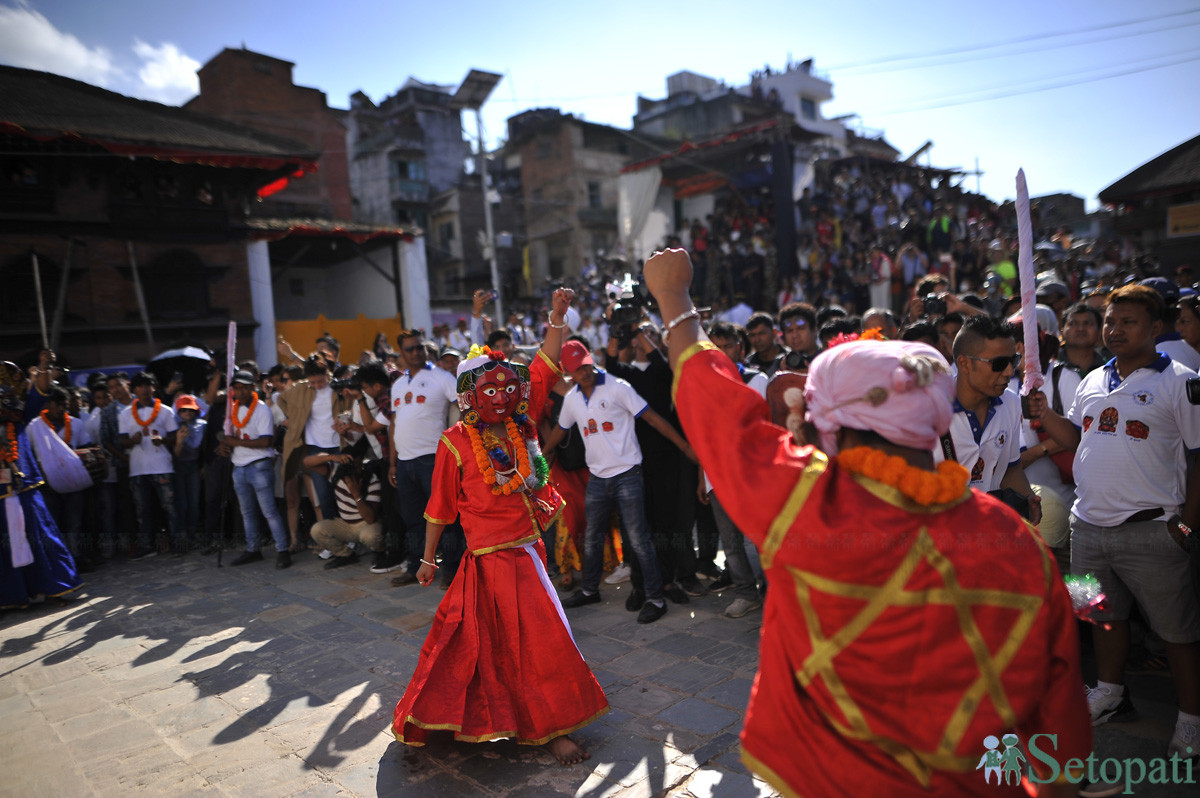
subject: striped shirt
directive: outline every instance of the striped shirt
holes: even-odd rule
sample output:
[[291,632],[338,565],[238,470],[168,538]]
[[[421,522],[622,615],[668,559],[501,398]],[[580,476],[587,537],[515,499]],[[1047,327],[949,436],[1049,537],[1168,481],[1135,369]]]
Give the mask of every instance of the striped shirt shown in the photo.
[[[346,486],[346,480],[339,480],[336,485],[335,494],[339,516],[344,521],[348,523],[360,523],[363,519],[358,510],[355,500]],[[376,476],[372,478],[366,494],[363,498],[368,503],[372,505],[378,519],[378,509],[381,499],[381,488],[380,481]]]

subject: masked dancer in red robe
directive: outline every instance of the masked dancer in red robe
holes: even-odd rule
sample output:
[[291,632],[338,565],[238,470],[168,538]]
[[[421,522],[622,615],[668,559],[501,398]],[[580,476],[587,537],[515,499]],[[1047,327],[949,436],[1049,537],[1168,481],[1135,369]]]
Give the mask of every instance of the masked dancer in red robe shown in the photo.
[[427,524],[425,552],[416,578],[426,587],[434,581],[437,544],[444,527],[460,517],[469,549],[443,599],[421,651],[417,668],[394,714],[393,731],[399,742],[423,746],[432,731],[449,730],[457,739],[473,743],[509,737],[524,745],[544,745],[565,766],[589,757],[568,735],[609,710],[604,693],[578,650],[546,570],[541,534],[562,510],[562,499],[547,482],[547,469],[539,448],[529,408],[543,408],[550,386],[556,381],[565,315],[574,293],[562,288],[555,292],[546,340],[530,368],[510,363],[499,353],[474,347],[457,371],[462,421],[444,432],[436,453],[432,495],[425,512]]
[[[1026,795],[1014,778],[1000,786],[985,780],[986,741],[1014,732],[1026,743],[1034,733],[1057,734],[1056,761],[1089,756],[1091,740],[1071,599],[1035,530],[999,501],[966,488],[967,472],[955,463],[934,466],[932,450],[951,422],[953,385],[946,362],[932,346],[906,342],[857,341],[833,347],[812,361],[803,397],[821,447],[798,445],[789,432],[769,422],[768,406],[701,331],[689,294],[692,269],[685,250],[669,250],[649,259],[644,277],[667,323],[677,408],[685,433],[733,521],[757,546],[771,586],[761,631],[759,668],[741,737],[744,762],[784,795],[876,795],[897,796]],[[1061,776],[1038,788],[1043,795],[1069,795],[1079,788]]]

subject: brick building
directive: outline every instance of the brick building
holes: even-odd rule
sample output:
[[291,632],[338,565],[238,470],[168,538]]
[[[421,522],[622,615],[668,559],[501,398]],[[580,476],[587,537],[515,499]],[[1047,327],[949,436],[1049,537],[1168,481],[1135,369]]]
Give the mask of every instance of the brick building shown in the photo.
[[585,265],[613,255],[618,250],[617,215],[619,174],[624,164],[663,152],[663,140],[650,136],[635,136],[619,128],[587,122],[552,107],[526,111],[508,119],[508,141],[504,153],[506,169],[519,170],[530,262],[531,282],[535,290],[548,279],[579,278]]
[[345,111],[329,107],[325,93],[315,88],[296,86],[292,79],[294,63],[244,49],[225,48],[198,70],[200,93],[183,106],[187,109],[228,120],[254,129],[302,143],[311,152],[317,153],[318,170],[303,181],[295,181],[251,208],[252,216],[305,217],[347,220],[354,218],[346,153]]
[[0,287],[0,349],[8,359],[42,345],[33,265],[36,256],[49,339],[69,366],[142,362],[170,342],[185,339],[216,348],[223,345],[229,319],[238,321],[241,356],[264,355],[254,331],[271,320],[259,308],[270,307],[270,263],[250,257],[263,236],[247,225],[248,211],[268,185],[315,169],[315,154],[304,144],[185,110],[130,98],[66,78],[30,70],[0,66]]

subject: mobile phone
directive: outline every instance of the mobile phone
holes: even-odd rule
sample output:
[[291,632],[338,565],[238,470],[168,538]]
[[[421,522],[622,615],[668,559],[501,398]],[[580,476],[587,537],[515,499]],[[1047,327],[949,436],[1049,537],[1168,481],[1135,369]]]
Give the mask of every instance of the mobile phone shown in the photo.
[[337,420],[344,424],[349,424],[351,417],[351,412],[345,411],[338,414]]

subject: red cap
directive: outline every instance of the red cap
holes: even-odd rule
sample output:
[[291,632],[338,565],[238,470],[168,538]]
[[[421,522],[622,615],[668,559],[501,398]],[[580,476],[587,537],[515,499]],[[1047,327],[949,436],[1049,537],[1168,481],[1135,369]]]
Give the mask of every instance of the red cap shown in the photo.
[[176,411],[188,409],[199,412],[200,408],[194,396],[187,394],[183,394],[176,399],[175,406]]
[[578,341],[568,341],[562,345],[560,359],[563,370],[567,372],[573,372],[585,365],[594,365],[594,359],[586,346]]

